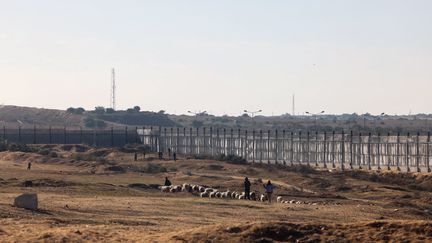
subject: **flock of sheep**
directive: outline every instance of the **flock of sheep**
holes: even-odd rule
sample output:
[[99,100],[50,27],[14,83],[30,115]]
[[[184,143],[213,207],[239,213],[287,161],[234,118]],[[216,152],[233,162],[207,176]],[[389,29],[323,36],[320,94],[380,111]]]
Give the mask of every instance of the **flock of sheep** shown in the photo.
[[[202,198],[215,198],[232,199],[236,199],[243,200],[247,198],[244,192],[230,191],[231,190],[224,191],[220,191],[213,188],[190,184],[184,183],[183,185],[163,186],[160,187],[161,192],[168,193],[188,192],[197,194]],[[250,199],[254,201],[266,202],[268,199],[267,195],[262,194],[258,196],[256,192],[250,192]],[[289,201],[284,200],[280,195],[276,198],[277,203],[290,204],[304,204],[304,202],[297,201],[293,200]]]

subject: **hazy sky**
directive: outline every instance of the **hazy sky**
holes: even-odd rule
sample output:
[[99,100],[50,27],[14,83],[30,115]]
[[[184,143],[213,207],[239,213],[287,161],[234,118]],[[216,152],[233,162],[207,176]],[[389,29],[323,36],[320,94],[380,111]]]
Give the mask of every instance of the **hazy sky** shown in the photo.
[[214,114],[241,114],[244,109],[263,109],[265,114],[291,113],[292,93],[296,94],[296,111],[301,113],[305,111],[316,112],[324,110],[328,113],[409,113],[432,113],[431,99],[432,83],[432,1],[428,0],[337,0],[259,1],[250,0],[184,1],[80,0],[0,0],[0,103],[50,108],[66,108],[70,106],[81,106],[89,109],[99,105],[109,106],[110,88],[110,68],[116,67],[118,87],[118,109],[140,104],[143,110],[165,110],[171,113],[184,113],[188,110],[207,110]]

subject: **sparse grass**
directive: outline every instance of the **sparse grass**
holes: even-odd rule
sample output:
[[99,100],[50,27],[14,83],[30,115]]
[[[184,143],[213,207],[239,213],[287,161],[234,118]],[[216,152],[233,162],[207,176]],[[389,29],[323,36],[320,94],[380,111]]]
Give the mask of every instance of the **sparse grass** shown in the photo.
[[[363,239],[383,240],[380,235],[396,240],[402,239],[426,241],[431,237],[426,224],[420,220],[429,220],[431,216],[423,210],[430,210],[432,193],[403,186],[387,185],[389,175],[353,175],[315,170],[305,167],[292,167],[240,164],[211,160],[189,160],[167,161],[154,159],[151,163],[144,161],[135,162],[130,154],[117,151],[105,151],[102,155],[109,156],[109,163],[95,163],[94,151],[79,153],[51,148],[61,155],[57,159],[42,163],[34,162],[32,171],[26,170],[24,161],[43,156],[33,153],[27,154],[3,152],[0,173],[0,227],[6,234],[0,232],[0,241],[7,241],[1,237],[13,237],[16,242],[53,241],[124,241],[169,242],[177,240],[214,242],[276,240],[290,241],[289,237],[300,234],[295,240],[338,241],[345,239],[355,240],[357,236]],[[262,183],[270,179],[276,185],[275,196],[282,195],[284,199],[315,203],[318,205],[304,204],[274,204],[228,199],[202,199],[191,193],[165,194],[154,188],[163,183],[166,176],[176,185],[187,183],[211,186],[215,188],[242,191],[245,174],[249,176],[254,192],[263,193]],[[26,180],[35,181],[35,186],[24,190],[38,193],[41,209],[40,213],[9,207],[15,196],[23,192],[22,183]],[[89,160],[71,161],[71,154],[86,155]],[[398,176],[399,183],[412,181],[412,176]],[[415,175],[418,181],[427,182],[429,177],[425,175]],[[22,160],[7,161],[7,158],[22,158]],[[375,222],[386,222],[377,228]],[[119,168],[121,173],[114,173]],[[96,170],[93,175],[89,170]]]

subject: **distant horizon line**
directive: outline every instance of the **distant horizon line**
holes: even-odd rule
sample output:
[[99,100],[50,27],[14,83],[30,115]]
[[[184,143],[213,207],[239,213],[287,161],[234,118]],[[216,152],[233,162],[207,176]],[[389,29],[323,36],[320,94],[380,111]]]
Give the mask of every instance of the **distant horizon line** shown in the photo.
[[[400,117],[409,117],[423,115],[428,116],[432,116],[432,113],[423,113],[401,114],[396,113],[392,114],[388,114],[384,112],[380,114],[375,114],[367,112],[365,113],[351,112],[353,113],[334,113],[312,114],[306,114],[306,111],[301,114],[298,113],[294,115],[288,112],[283,113],[275,115],[271,112],[273,114],[264,115],[266,114],[258,114],[254,117],[274,117],[291,116],[295,116],[308,117],[317,115],[320,116],[335,116],[352,115],[357,114],[358,116],[362,116],[369,115],[367,116]],[[87,109],[82,106],[71,106],[67,108],[52,108],[32,106],[28,106],[8,104],[1,104],[0,109],[4,107],[16,107],[34,109],[56,110],[61,111],[65,111],[69,108],[82,108],[86,111],[94,111],[94,108]],[[165,114],[169,115],[186,116],[196,116],[192,114],[188,114],[187,108],[184,113],[179,113],[175,111],[173,112],[168,112],[164,109],[158,111],[148,110],[141,110],[141,112],[152,112],[157,113],[161,111],[165,111]],[[209,112],[206,111],[206,114],[212,116],[219,116],[238,117],[248,113],[242,112],[238,113],[238,115],[228,114],[212,114],[211,111]],[[128,109],[133,107],[121,109],[117,109],[114,111],[125,111]],[[100,106],[106,109],[111,107]]]

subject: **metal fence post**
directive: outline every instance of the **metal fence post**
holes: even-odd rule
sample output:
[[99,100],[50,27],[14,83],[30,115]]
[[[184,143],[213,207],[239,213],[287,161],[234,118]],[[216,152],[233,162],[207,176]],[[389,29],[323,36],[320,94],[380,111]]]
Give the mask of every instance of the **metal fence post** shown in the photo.
[[331,145],[332,149],[331,155],[332,159],[332,167],[333,169],[336,168],[335,161],[335,132],[333,129],[332,136],[332,142],[331,140],[332,147]]
[[362,164],[363,164],[362,162],[364,153],[363,150],[363,141],[362,134],[360,131],[359,135],[358,156],[358,163],[359,169],[362,169],[363,168]]
[[285,155],[286,147],[286,132],[287,131],[283,130],[282,146],[282,153],[283,165],[286,165],[286,153]]
[[262,163],[263,155],[263,132],[264,131],[260,130],[260,147],[259,145],[260,149],[260,163]]
[[220,153],[220,132],[218,127],[216,130],[216,148],[215,146],[217,154],[218,156]]
[[190,149],[190,153],[188,154],[192,155],[194,153],[193,144],[193,137],[192,139],[193,135],[193,130],[191,127],[189,130]]
[[80,129],[80,143],[83,144],[84,143],[83,140],[83,131],[81,126]]
[[201,154],[200,145],[199,129],[199,127],[196,128],[196,133],[197,133],[195,138],[194,140],[195,154]]
[[371,170],[371,133],[369,133],[368,138],[368,146],[367,150],[368,154],[368,169]]
[[[167,129],[168,128],[164,127],[163,143],[164,148],[162,149],[164,150],[160,150],[163,152],[167,151],[168,147],[169,149],[168,144],[167,133]],[[162,140],[161,143],[162,145]]]
[[19,126],[18,129],[18,142],[21,143],[21,126]]
[[188,140],[186,136],[186,127],[184,127],[183,130],[183,138],[182,145],[184,152],[184,154],[188,154]]
[[270,136],[271,132],[272,131],[268,130],[267,137],[267,156],[268,164],[270,164]]
[[390,140],[391,136],[390,132],[388,132],[387,137],[386,147],[386,151],[385,155],[386,153],[387,165],[387,170],[391,170],[391,166],[390,165],[391,161],[390,157],[391,158],[390,154],[389,150],[390,152]]
[[214,147],[213,143],[214,145],[213,138],[213,127],[210,127],[210,144],[211,156],[214,156]]
[[426,155],[426,159],[427,171],[430,172],[431,172],[430,163],[430,143],[431,141],[430,136],[430,132],[428,132],[427,137],[427,142]]
[[234,148],[233,144],[234,140],[233,130],[231,127],[230,134],[230,140],[229,145],[230,149],[228,150],[230,150],[230,154],[232,155],[234,154],[233,149],[234,151],[233,146]]
[[297,156],[299,164],[300,165],[302,165],[304,155],[303,157],[304,150],[303,152],[302,134],[302,133],[303,132],[299,131],[298,136],[299,141],[298,146]]
[[275,133],[275,164],[278,164],[278,131],[276,128]]
[[290,138],[291,142],[290,157],[290,165],[293,166],[294,162],[294,132],[292,132],[290,133],[291,137]]
[[171,127],[170,130],[170,139],[169,146],[172,150],[172,152],[176,152],[177,151],[175,146],[174,145],[174,138],[173,131],[174,133],[173,129],[175,128]]
[[350,168],[352,171],[353,167],[354,159],[353,142],[353,132],[351,129],[350,134]]
[[318,131],[315,131],[315,157],[314,155],[315,159],[315,166],[317,167],[319,166],[318,162],[319,156],[318,149],[319,151],[318,135]]
[[381,135],[382,134],[378,133],[378,137],[377,150],[377,162],[378,168],[376,169],[381,170],[380,163],[381,165],[381,153],[380,149],[381,145]]
[[307,165],[310,166],[310,133],[311,132],[307,131]]
[[149,139],[150,143],[151,151],[155,151],[153,134],[153,126],[150,126],[150,135]]
[[174,152],[179,153],[181,152],[180,141],[180,129],[178,126],[176,129],[176,151]]
[[420,138],[420,134],[418,131],[416,139],[416,162],[417,172],[421,172],[420,165],[419,160],[420,162],[420,146],[419,142]]
[[[241,131],[242,130],[238,129],[238,137],[237,146],[236,150],[238,155],[239,156],[243,158],[245,157],[243,153],[243,143],[241,137]],[[236,144],[235,142],[234,144]]]
[[341,170],[344,171],[345,155],[345,135],[344,131],[342,131],[342,135],[341,144],[342,145],[341,150],[342,155],[341,160]]
[[243,149],[243,155],[247,162],[248,161],[249,161],[248,145],[248,131],[246,128],[245,132],[245,136],[244,143],[242,143]]
[[324,168],[327,168],[327,153],[326,155],[327,149],[327,133],[325,130],[324,134],[324,138],[323,153],[323,158]]
[[206,127],[203,127],[203,147],[204,145],[203,150],[203,152],[206,156],[207,154],[207,146],[206,131]]
[[227,147],[226,132],[226,128],[224,128],[223,131],[223,147],[224,155],[225,155],[229,154],[227,153],[228,151]]
[[406,146],[406,162],[407,172],[410,172],[410,152],[409,143],[410,133],[407,133]]
[[397,153],[396,158],[397,170],[399,171],[401,170],[400,165],[400,134],[398,131],[397,136],[397,144],[396,151]]
[[252,150],[253,154],[253,163],[255,163],[256,157],[256,145],[255,134],[255,130],[253,130],[253,135],[252,140],[253,140],[252,144],[253,142],[252,146],[253,152]]

